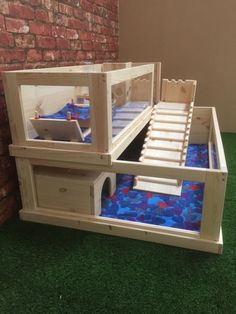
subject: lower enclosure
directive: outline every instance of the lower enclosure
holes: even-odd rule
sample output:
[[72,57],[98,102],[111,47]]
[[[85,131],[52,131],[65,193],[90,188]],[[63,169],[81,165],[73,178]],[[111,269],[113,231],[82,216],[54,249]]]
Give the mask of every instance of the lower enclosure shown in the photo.
[[[133,186],[134,176],[129,174],[118,174],[107,172],[103,172],[32,165],[28,164],[31,173],[32,187],[28,186],[28,190],[32,189],[34,197],[34,208],[23,208],[20,213],[22,219],[64,226],[144,240],[217,253],[221,253],[223,244],[220,230],[216,240],[204,239],[201,235],[201,221],[203,216],[204,202],[204,182],[184,180],[181,196],[168,195],[134,190]],[[188,149],[186,167],[201,167],[200,171],[209,167],[208,155],[208,145],[191,145]],[[17,160],[18,168],[26,166],[26,160]],[[27,191],[25,178],[22,178],[21,184],[23,192]],[[29,207],[28,203],[23,207]],[[22,161],[25,165],[20,166]],[[18,172],[23,173],[21,168]]]
[[[213,109],[201,109],[195,118],[192,129],[193,133],[191,142],[204,143],[203,145],[189,145],[187,159],[185,167],[159,166],[124,160],[114,160],[111,166],[99,166],[32,158],[16,158],[23,204],[23,208],[20,212],[21,219],[32,221],[51,224],[137,239],[209,252],[221,254],[223,245],[221,224],[227,175],[227,171],[221,139],[217,122]],[[180,197],[133,190],[133,177],[137,175],[184,180],[182,193]]]

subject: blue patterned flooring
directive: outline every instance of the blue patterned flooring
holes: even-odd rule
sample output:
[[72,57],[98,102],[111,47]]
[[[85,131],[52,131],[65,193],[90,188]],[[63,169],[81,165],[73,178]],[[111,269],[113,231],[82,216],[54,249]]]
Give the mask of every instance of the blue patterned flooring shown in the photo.
[[[184,229],[199,231],[200,229],[203,198],[204,184],[199,182],[184,181],[181,196],[176,196],[133,190],[133,181],[134,177],[130,175],[119,174],[117,177],[117,189],[113,196],[110,197],[105,195],[102,196],[102,211],[101,216],[126,220],[146,223]],[[208,168],[208,150],[207,145],[197,145],[193,144],[188,146],[186,166]]]

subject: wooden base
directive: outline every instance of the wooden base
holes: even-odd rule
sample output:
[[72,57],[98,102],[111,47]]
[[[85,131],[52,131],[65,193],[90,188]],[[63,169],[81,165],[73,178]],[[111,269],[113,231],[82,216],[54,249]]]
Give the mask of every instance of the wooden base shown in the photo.
[[81,215],[74,213],[69,213],[48,209],[38,208],[34,210],[20,210],[20,218],[23,220],[66,227],[105,234],[141,240],[190,249],[207,252],[218,254],[222,254],[223,244],[222,231],[220,231],[219,239],[216,241],[209,240],[201,238],[198,232],[191,231],[172,228],[152,225],[109,218],[97,216],[91,216]]

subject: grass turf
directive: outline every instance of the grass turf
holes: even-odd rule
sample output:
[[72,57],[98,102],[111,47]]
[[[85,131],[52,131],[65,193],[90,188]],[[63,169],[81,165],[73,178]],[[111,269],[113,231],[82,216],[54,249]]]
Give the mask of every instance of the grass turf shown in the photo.
[[222,256],[204,253],[127,239],[20,221],[13,218],[0,228],[0,313],[166,313],[221,313],[225,314],[236,313],[236,168],[236,134],[223,134],[223,139],[228,166],[229,174],[225,205],[223,224],[224,244],[224,251]]

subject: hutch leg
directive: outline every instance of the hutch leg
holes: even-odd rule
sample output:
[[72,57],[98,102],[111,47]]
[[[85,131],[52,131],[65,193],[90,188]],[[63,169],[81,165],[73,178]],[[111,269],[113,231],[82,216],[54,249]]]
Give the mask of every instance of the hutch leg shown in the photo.
[[16,163],[18,175],[19,184],[21,193],[23,208],[24,209],[29,209],[34,210],[37,206],[37,202],[34,182],[32,165],[28,159],[18,158],[16,158]]
[[219,240],[223,209],[224,205],[224,201],[227,179],[227,174],[219,172],[208,172],[206,175],[204,194],[204,201],[201,226],[200,235],[201,238],[217,241]]

